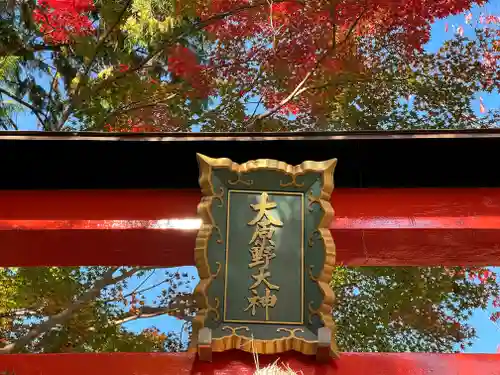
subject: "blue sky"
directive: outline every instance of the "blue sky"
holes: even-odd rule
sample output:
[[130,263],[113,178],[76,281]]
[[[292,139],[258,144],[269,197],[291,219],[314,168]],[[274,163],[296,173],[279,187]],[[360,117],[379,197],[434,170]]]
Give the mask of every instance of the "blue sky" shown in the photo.
[[[475,343],[467,352],[482,353],[491,353],[495,352],[498,344],[500,344],[500,329],[489,320],[489,316],[493,310],[491,306],[487,311],[476,311],[470,322],[477,330],[479,338]],[[431,40],[426,47],[429,51],[434,51],[441,46],[444,41],[451,38],[456,28],[461,25],[464,27],[465,35],[472,36],[472,28],[464,24],[464,15],[458,15],[442,20],[437,21],[433,26]],[[182,321],[169,317],[158,318],[136,321],[128,324],[128,327],[134,330],[139,330],[154,325],[163,330],[171,330],[180,331],[182,326]],[[500,15],[500,1],[496,0],[490,0],[489,4],[481,8],[477,7],[473,8],[472,12],[475,20],[482,13]],[[34,116],[28,115],[23,115],[19,118],[21,125],[20,130],[37,130]],[[500,98],[494,95],[480,94],[484,101],[485,106],[490,109],[500,107]],[[187,272],[191,275],[197,275],[195,267],[185,267],[180,271]],[[149,282],[153,283],[164,275],[159,270]],[[138,284],[139,280],[132,280],[128,288],[133,288]],[[479,98],[476,98],[475,108],[479,116]],[[448,32],[445,31],[446,24],[448,24]],[[193,281],[195,286],[197,281]],[[497,273],[500,269],[496,269]]]
[[[471,325],[476,328],[478,338],[471,347],[466,350],[467,353],[495,353],[500,343],[500,330],[499,326],[490,321],[489,317],[494,310],[491,304],[487,310],[476,310],[471,319],[469,320]],[[495,272],[500,272],[500,268],[494,268]]]

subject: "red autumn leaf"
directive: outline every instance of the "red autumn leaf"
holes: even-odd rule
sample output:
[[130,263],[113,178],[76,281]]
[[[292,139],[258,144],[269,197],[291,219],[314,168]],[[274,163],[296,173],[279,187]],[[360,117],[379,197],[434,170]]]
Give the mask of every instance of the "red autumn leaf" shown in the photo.
[[480,111],[481,113],[485,113],[486,112],[486,108],[483,102],[483,100],[480,96]]
[[128,71],[130,69],[129,65],[125,64],[120,64],[119,67],[119,71],[123,73],[124,72]]
[[44,35],[45,42],[56,44],[69,43],[71,35],[76,36],[83,36],[92,34],[95,31],[91,21],[88,17],[87,13],[94,8],[93,0],[39,0],[38,4],[33,13],[33,18]]
[[471,12],[469,12],[465,17],[465,23],[468,24],[469,24],[472,19],[473,16]]

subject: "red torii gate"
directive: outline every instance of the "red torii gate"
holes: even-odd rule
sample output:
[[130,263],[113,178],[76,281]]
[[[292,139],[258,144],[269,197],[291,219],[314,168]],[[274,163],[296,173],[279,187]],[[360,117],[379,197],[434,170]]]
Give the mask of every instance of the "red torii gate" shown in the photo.
[[[228,157],[239,162],[262,157],[278,159],[297,164],[303,160],[324,160],[334,157],[339,159],[332,202],[337,215],[330,229],[337,246],[337,262],[349,265],[500,265],[500,172],[494,168],[499,160],[500,132],[494,131],[468,132],[256,134],[231,135],[183,134],[179,135],[151,134],[147,136],[133,135],[9,133],[0,136],[0,157],[7,161],[0,184],[0,266],[81,265],[147,265],[170,267],[194,264],[193,251],[196,231],[167,228],[170,219],[196,219],[196,207],[201,196],[197,187],[196,151],[215,157]],[[147,353],[8,355],[0,356],[0,372],[22,375],[41,374],[152,375],[169,374],[251,374],[254,370],[253,360],[247,353],[215,353],[212,364],[199,362],[192,353],[162,354]],[[306,374],[365,374],[369,375],[424,374],[500,374],[500,356],[495,354],[363,353],[342,353],[340,360],[324,365],[301,355],[289,353],[279,358]],[[263,357],[261,363],[272,361],[276,358]],[[171,175],[163,175],[168,164]],[[51,162],[38,164],[40,157]]]

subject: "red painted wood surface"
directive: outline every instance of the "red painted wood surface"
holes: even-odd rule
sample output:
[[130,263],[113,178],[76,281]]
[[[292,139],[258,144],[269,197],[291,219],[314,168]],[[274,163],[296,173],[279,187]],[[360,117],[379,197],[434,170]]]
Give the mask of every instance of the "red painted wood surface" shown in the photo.
[[[149,265],[170,267],[194,264],[193,253],[196,230],[162,229],[157,227],[163,220],[196,218],[196,207],[201,196],[198,191],[157,190],[153,191],[5,191],[0,193],[0,266],[67,265]],[[336,189],[331,199],[337,215],[330,229],[337,245],[337,262],[351,265],[500,265],[500,188],[485,189]]]
[[[252,358],[248,353],[215,353],[213,363],[202,363],[196,360],[193,355],[182,353],[174,354],[136,353],[64,354],[0,355],[0,373],[10,375],[136,375],[252,375],[255,370]],[[322,365],[309,358],[293,353],[280,356],[280,360],[304,375],[500,375],[500,355],[494,354],[438,354],[416,353],[346,353],[337,361]],[[260,357],[261,367],[275,360],[276,357]]]

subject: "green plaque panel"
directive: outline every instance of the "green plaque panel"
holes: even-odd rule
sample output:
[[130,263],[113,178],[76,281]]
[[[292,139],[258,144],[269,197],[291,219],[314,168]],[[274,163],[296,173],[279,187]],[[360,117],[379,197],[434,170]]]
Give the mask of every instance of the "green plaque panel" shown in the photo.
[[225,291],[224,310],[224,322],[239,323],[294,324],[303,324],[303,254],[304,246],[303,193],[279,192],[264,193],[255,191],[229,190],[228,197],[228,209],[226,251]]
[[203,221],[196,240],[195,256],[200,280],[195,292],[199,310],[193,322],[192,351],[197,349],[197,333],[203,328],[209,328],[211,333],[211,347],[213,351],[236,349],[266,354],[295,350],[307,354],[315,354],[318,349],[318,330],[323,327],[329,328],[332,336],[329,344],[332,355],[337,353],[334,337],[334,323],[332,318],[333,292],[329,287],[335,262],[335,247],[329,228],[333,215],[330,198],[333,187],[333,175],[336,159],[323,162],[308,161],[296,166],[273,160],[263,159],[237,164],[226,158],[214,159],[198,154],[200,169],[200,184],[203,196],[197,210]]

